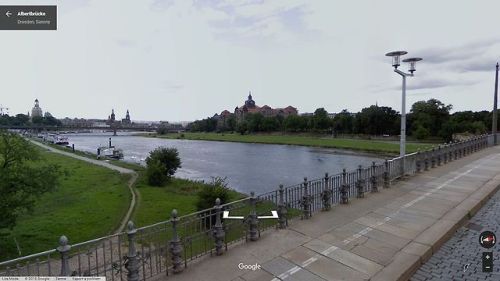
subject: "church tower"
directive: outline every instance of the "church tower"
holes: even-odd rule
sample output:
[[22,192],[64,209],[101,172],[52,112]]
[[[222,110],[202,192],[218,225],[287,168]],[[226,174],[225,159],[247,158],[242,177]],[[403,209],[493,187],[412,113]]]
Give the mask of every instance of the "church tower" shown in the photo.
[[112,111],[110,121],[113,122],[115,121],[115,116],[114,109],[112,109]]
[[40,108],[38,99],[35,99],[35,104],[33,108],[32,109],[31,114],[31,118],[36,117],[43,117],[43,113],[41,108]]
[[255,106],[255,102],[252,97],[251,92],[250,90],[249,93],[248,98],[245,102],[245,106],[248,108],[254,108]]

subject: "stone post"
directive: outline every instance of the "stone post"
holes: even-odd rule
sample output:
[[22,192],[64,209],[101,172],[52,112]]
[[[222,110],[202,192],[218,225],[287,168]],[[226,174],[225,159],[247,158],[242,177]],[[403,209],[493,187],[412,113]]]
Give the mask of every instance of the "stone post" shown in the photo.
[[329,187],[329,177],[328,173],[325,173],[324,182],[324,189],[321,194],[323,209],[325,211],[327,211],[331,209],[331,202],[332,192],[330,188]]
[[171,219],[170,219],[172,226],[173,236],[169,244],[169,248],[171,256],[173,272],[175,274],[182,272],[184,268],[183,269],[182,252],[182,247],[180,238],[178,237],[177,226],[178,223],[180,219],[178,217],[178,213],[176,209],[173,209],[171,213]]
[[278,220],[280,229],[285,229],[287,226],[287,209],[284,200],[284,189],[282,184],[280,184],[279,187],[279,194],[278,213],[279,218]]
[[132,221],[129,221],[127,225],[128,248],[127,259],[125,263],[125,267],[127,271],[127,281],[139,281],[139,258],[135,246],[135,236],[137,231]]
[[341,194],[341,204],[348,204],[348,191],[349,187],[347,183],[347,176],[346,169],[344,168],[342,173],[342,177]]
[[387,159],[386,159],[384,163],[384,172],[383,176],[384,182],[384,188],[389,188],[390,186],[390,182],[389,167],[389,163]]
[[364,192],[365,178],[364,180],[365,174],[364,176],[363,170],[361,165],[359,165],[357,171],[358,176],[358,180],[356,181],[357,197],[358,198],[363,198],[364,196]]
[[307,177],[304,178],[303,189],[303,194],[301,202],[302,204],[303,212],[302,219],[309,219],[311,216],[311,197],[309,194],[308,188],[308,184]]
[[69,253],[67,253],[71,250],[71,246],[68,243],[68,238],[64,235],[60,237],[59,242],[59,247],[58,245],[57,250],[60,254],[61,258],[61,267],[60,276],[69,276],[72,274],[71,273],[69,265]]
[[256,209],[256,203],[257,199],[254,192],[251,192],[250,200],[249,198],[251,208],[250,213],[247,218],[248,228],[248,232],[250,237],[250,241],[256,241],[258,240],[260,235],[259,234],[258,225],[259,223],[257,214]]
[[223,225],[221,221],[221,212],[222,208],[220,205],[221,201],[218,197],[215,202],[215,204],[214,208],[216,212],[216,222],[213,230],[213,234],[215,243],[215,247],[216,255],[219,256],[223,254],[224,243],[225,239],[225,233]]
[[378,192],[378,185],[377,187],[378,181],[376,173],[376,165],[374,161],[373,160],[371,168],[372,174],[371,178],[372,188],[372,192]]

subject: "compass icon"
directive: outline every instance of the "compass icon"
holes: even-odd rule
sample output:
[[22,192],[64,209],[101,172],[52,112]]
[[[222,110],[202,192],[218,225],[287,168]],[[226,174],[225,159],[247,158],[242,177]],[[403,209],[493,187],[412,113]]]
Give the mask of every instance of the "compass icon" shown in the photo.
[[481,233],[479,237],[479,242],[482,247],[487,248],[492,248],[496,243],[496,237],[494,233],[490,231],[485,231]]

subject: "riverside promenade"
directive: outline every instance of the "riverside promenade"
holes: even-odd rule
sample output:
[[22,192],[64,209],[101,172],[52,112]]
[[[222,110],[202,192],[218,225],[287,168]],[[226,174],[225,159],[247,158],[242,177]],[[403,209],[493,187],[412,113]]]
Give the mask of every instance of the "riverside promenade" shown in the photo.
[[263,233],[259,241],[237,244],[221,256],[205,258],[189,264],[182,273],[171,276],[158,276],[157,280],[236,280],[240,281],[261,280],[298,280],[302,281],[315,280],[408,280],[455,232],[461,226],[480,209],[497,190],[500,184],[500,147],[490,147],[481,151],[439,167],[393,183],[389,189],[382,189],[377,193],[367,194],[365,199],[351,200],[348,205],[340,205],[327,212],[316,213],[311,219],[291,221],[287,229],[271,230]]

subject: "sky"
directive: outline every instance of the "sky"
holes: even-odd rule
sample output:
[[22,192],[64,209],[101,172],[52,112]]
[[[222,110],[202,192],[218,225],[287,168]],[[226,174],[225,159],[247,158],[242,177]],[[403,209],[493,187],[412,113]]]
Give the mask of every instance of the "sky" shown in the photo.
[[[236,106],[242,106],[250,90],[257,104],[278,107],[295,106],[301,113],[312,112],[321,106],[331,113],[345,109],[354,112],[376,103],[401,111],[401,77],[392,71],[391,62],[385,53],[396,50],[407,50],[410,56],[422,57],[414,77],[408,78],[407,111],[415,101],[435,98],[453,106],[453,110],[491,110],[493,101],[495,65],[500,58],[499,1],[433,0],[408,1],[260,0],[207,0],[203,1],[175,0],[86,0],[48,1],[0,0],[0,4],[56,4],[58,8],[58,31],[0,31],[1,66],[0,71],[0,104],[8,108],[11,115],[28,112],[38,97],[41,108],[56,117],[107,118],[113,108],[118,118],[124,118],[126,109],[130,110],[132,120],[190,121],[207,117],[226,109],[233,111]],[[407,70],[407,65],[401,65],[400,70]]]

